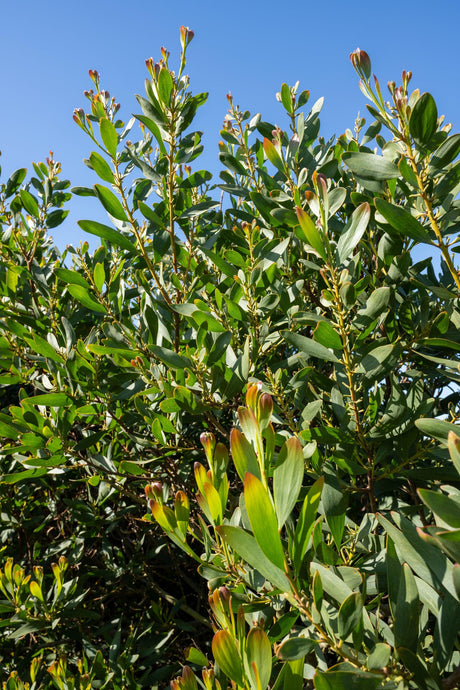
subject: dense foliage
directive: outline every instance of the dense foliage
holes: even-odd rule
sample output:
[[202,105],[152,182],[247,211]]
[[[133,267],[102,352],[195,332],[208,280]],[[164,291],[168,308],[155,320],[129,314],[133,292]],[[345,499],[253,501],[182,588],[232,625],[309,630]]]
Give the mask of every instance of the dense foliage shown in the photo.
[[108,214],[107,224],[83,219],[78,225],[102,243],[92,254],[87,243],[60,254],[47,234],[64,220],[71,194],[53,157],[35,166],[32,178],[20,168],[0,188],[0,435],[1,439],[0,666],[4,688],[155,688],[170,683],[175,690],[242,688],[250,690],[454,688],[460,678],[460,505],[459,374],[460,277],[455,265],[460,217],[460,138],[439,115],[432,95],[409,90],[410,73],[403,73],[401,86],[390,83],[387,103],[364,50],[351,54],[373,120],[367,125],[362,117],[338,139],[320,137],[321,99],[308,109],[309,92],[283,84],[277,97],[288,121],[286,131],[238,108],[231,98],[221,134],[219,183],[195,164],[202,150],[201,135],[190,127],[207,94],[192,95],[184,70],[191,31],[182,26],[180,66],[174,73],[165,48],[160,61],[147,60],[146,96],[137,96],[141,112],[126,124],[118,118],[119,106],[91,69],[88,114],[78,108],[73,117],[94,148],[86,162],[100,182],[71,190],[99,202]]

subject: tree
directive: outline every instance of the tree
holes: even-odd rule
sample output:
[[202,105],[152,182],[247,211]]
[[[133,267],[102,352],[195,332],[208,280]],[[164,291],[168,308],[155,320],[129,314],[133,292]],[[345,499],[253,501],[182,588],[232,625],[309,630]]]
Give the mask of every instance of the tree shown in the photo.
[[[108,224],[82,219],[79,226],[102,242],[92,255],[86,243],[60,255],[45,233],[64,219],[69,185],[51,156],[26,183],[26,170],[16,171],[0,189],[1,217],[0,321],[2,476],[2,625],[7,634],[0,643],[6,689],[19,687],[28,672],[33,687],[155,687],[177,673],[186,643],[188,663],[207,666],[202,675],[205,688],[243,688],[454,687],[458,673],[459,568],[458,563],[458,339],[460,279],[453,258],[458,246],[460,137],[443,124],[431,94],[409,93],[410,73],[403,73],[402,86],[389,85],[391,103],[385,103],[366,54],[358,49],[351,57],[374,120],[367,128],[362,117],[338,140],[319,137],[321,99],[306,113],[309,93],[283,83],[278,98],[288,117],[288,132],[240,109],[230,97],[220,145],[221,182],[213,186],[211,173],[191,167],[202,151],[201,134],[189,130],[206,94],[192,95],[184,69],[193,32],[182,26],[179,71],[173,72],[165,49],[159,62],[147,61],[146,95],[138,98],[141,113],[126,124],[118,118],[119,104],[101,85],[99,73],[90,69],[89,113],[76,109],[74,119],[95,146],[86,162],[100,180],[91,188],[74,187],[72,193],[96,198],[108,213]],[[187,666],[172,688],[195,688],[201,682]],[[414,250],[421,245],[441,255],[439,276],[431,256],[414,261]],[[196,580],[196,564],[210,591],[211,620],[201,603],[205,589]],[[153,515],[145,514],[144,484]],[[130,141],[137,120],[141,138]]]

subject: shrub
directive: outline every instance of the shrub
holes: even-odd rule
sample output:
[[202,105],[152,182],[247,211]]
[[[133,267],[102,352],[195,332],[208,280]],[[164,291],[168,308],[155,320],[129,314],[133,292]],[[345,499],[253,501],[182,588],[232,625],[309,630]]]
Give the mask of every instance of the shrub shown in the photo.
[[[82,219],[79,227],[102,242],[93,254],[86,243],[59,253],[46,234],[65,219],[70,182],[60,180],[60,165],[50,157],[27,182],[25,169],[17,170],[0,189],[2,233],[0,279],[0,399],[2,548],[0,661],[7,688],[19,688],[27,675],[33,687],[153,688],[175,676],[185,657],[196,670],[203,664],[202,681],[186,666],[172,688],[244,688],[455,687],[459,668],[458,482],[458,343],[460,278],[452,258],[458,249],[460,138],[439,118],[433,96],[409,91],[410,73],[403,73],[401,86],[389,85],[390,103],[384,101],[364,50],[351,54],[373,121],[357,118],[354,131],[326,141],[319,136],[321,99],[308,110],[309,92],[283,84],[277,97],[287,116],[288,132],[240,109],[230,97],[218,156],[224,168],[215,186],[210,172],[191,167],[202,151],[201,133],[189,130],[206,94],[192,95],[184,69],[192,31],[182,27],[179,69],[173,72],[166,49],[159,63],[147,60],[146,97],[137,96],[141,113],[124,124],[115,98],[102,88],[99,73],[90,69],[89,112],[77,109],[73,117],[95,147],[85,162],[101,181],[71,191],[98,200],[109,216],[108,224]],[[206,589],[196,577],[196,565],[209,590],[211,615],[204,604]],[[153,515],[144,516],[145,486]]]

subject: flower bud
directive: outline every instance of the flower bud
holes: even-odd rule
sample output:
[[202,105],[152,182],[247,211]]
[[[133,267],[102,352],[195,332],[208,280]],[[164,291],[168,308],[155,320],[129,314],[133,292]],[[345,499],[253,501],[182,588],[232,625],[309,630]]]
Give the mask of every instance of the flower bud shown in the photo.
[[96,70],[94,70],[90,69],[89,72],[90,79],[92,80],[98,90],[98,88],[100,76],[99,72]]
[[154,482],[145,486],[144,490],[147,498],[153,500],[153,499],[157,500],[161,504],[163,504],[163,484],[160,482]]
[[267,393],[261,394],[258,404],[258,419],[260,426],[262,430],[266,428],[270,422],[271,417],[273,410],[273,402],[272,397]]
[[371,62],[369,57],[367,53],[359,48],[358,47],[355,51],[350,54],[350,59],[353,65],[359,76],[367,81],[371,75]]
[[180,26],[180,40],[182,48],[183,49],[185,49],[194,37],[194,32],[188,27],[184,26]]
[[200,436],[200,440],[204,448],[209,464],[211,465],[215,446],[216,444],[216,440],[214,434],[207,432],[203,432]]

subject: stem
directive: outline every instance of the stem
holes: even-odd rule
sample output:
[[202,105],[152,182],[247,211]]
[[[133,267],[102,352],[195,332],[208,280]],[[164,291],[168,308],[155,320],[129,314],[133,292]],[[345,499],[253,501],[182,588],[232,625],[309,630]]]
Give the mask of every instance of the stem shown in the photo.
[[424,184],[417,167],[415,156],[409,141],[407,139],[405,142],[408,157],[417,180],[420,196],[424,204],[429,221],[438,243],[438,247],[441,251],[444,259],[460,293],[460,276],[454,265],[446,245],[443,239],[441,231],[437,223],[431,202],[426,192]]

